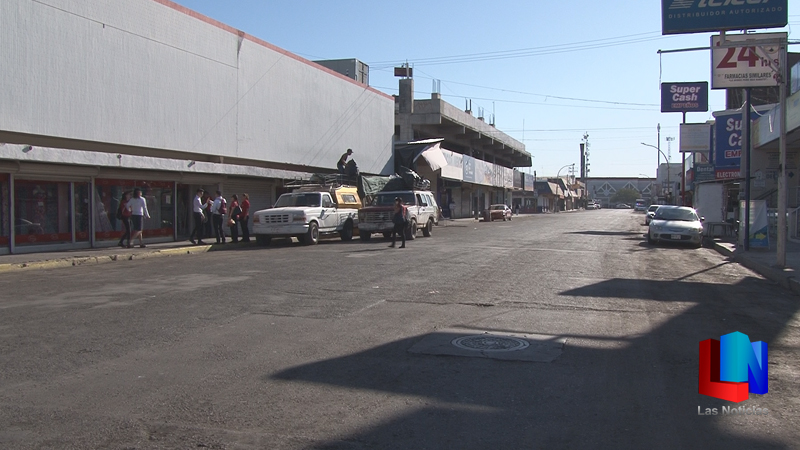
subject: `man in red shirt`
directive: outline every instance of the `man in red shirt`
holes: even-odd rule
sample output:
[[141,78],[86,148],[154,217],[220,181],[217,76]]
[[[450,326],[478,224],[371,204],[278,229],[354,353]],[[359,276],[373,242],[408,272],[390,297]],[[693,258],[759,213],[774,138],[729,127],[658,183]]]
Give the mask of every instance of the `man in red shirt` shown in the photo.
[[248,225],[249,219],[249,211],[250,207],[249,196],[247,193],[242,194],[243,199],[240,205],[241,213],[239,218],[239,222],[241,226],[242,234],[242,242],[250,242]]

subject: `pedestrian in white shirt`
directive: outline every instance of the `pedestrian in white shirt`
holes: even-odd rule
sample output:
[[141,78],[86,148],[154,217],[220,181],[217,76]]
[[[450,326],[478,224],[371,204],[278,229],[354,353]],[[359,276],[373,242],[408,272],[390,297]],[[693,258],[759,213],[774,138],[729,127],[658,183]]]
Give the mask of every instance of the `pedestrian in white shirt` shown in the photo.
[[128,201],[127,206],[128,209],[131,213],[131,218],[133,233],[130,241],[134,241],[138,235],[141,249],[142,248],[146,247],[143,242],[143,217],[150,218],[145,198],[141,195],[142,193],[140,188],[134,188],[133,198]]
[[[203,211],[208,205],[201,201],[204,191],[203,189],[198,189],[192,203],[193,216],[195,221],[193,230],[190,236],[190,242],[193,244],[205,245],[202,239],[203,234],[202,231],[202,226],[204,219]],[[197,241],[195,241],[195,237],[197,237]]]
[[215,199],[212,206],[212,214],[214,231],[214,235],[216,238],[216,243],[220,243],[225,244],[226,242],[223,225],[223,219],[227,212],[227,203],[220,190],[217,190]]

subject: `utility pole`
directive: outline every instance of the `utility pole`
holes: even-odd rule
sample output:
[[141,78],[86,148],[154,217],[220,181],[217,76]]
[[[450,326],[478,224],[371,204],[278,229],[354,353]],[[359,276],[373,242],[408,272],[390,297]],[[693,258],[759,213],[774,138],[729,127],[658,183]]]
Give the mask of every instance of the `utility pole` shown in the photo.
[[667,162],[668,184],[668,192],[670,196],[670,204],[673,204],[672,199],[673,201],[673,194],[672,196],[673,187],[669,180],[671,169],[671,142],[676,139],[673,137],[666,137],[665,139],[668,145],[667,158]]

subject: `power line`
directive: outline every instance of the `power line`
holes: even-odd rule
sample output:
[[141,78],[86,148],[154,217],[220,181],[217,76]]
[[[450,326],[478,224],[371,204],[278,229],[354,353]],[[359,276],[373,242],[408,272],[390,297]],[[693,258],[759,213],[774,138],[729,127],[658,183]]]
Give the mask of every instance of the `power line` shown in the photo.
[[[401,61],[413,61],[414,66],[450,64],[503,59],[519,58],[544,55],[574,51],[586,50],[632,44],[671,38],[675,36],[662,36],[660,30],[651,32],[642,33],[570,43],[528,48],[457,55],[410,59],[405,59]],[[376,68],[389,67],[398,63],[398,59],[390,61],[380,61],[370,62],[370,66],[376,66]]]

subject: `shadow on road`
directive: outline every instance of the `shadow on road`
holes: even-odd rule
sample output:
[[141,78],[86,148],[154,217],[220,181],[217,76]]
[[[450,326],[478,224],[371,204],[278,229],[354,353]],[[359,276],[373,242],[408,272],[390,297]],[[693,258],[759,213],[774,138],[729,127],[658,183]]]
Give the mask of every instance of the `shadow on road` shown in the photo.
[[[343,436],[313,447],[324,449],[373,448],[457,448],[461,449],[578,448],[748,448],[779,449],[787,446],[767,437],[753,437],[758,424],[737,435],[730,434],[737,418],[697,416],[697,406],[717,408],[730,403],[697,394],[698,342],[738,330],[755,340],[773,341],[797,311],[798,303],[772,293],[777,289],[761,279],[747,278],[733,285],[685,281],[613,279],[560,293],[565,296],[626,303],[630,311],[605,312],[622,316],[624,320],[642,320],[635,301],[687,304],[686,310],[666,321],[653,320],[654,327],[646,334],[622,337],[616,347],[599,345],[580,347],[577,342],[596,341],[591,335],[567,341],[563,354],[553,363],[510,362],[476,358],[415,355],[406,351],[425,335],[399,340],[358,353],[295,367],[276,374],[270,378],[301,383],[314,383],[346,389],[388,394],[387,401],[410,406],[401,408],[403,412],[351,435]],[[760,406],[775,411],[785,405],[777,395],[752,396],[747,406]],[[597,337],[596,342],[607,342],[608,337]],[[748,416],[748,420],[767,420]],[[404,402],[393,395],[404,396]]]
[[582,235],[605,236],[642,236],[643,234],[642,232],[626,231],[575,231],[571,232],[567,232],[564,234],[578,234]]

